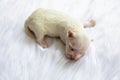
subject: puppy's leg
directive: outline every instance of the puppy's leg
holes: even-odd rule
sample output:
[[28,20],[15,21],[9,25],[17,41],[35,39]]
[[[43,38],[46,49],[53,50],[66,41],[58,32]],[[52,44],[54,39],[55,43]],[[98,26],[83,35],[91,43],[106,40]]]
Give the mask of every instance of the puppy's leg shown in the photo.
[[83,23],[84,28],[87,28],[90,27],[88,28],[93,27],[96,25],[96,21],[95,20],[91,20],[85,23]]
[[[44,39],[45,35],[42,29],[42,28],[40,28],[40,25],[37,24],[37,23],[30,24],[29,28],[34,32],[35,35],[35,38],[36,38],[36,42],[39,43],[43,48],[47,48],[47,45]],[[31,22],[32,23],[32,22]]]
[[39,35],[41,36],[37,37],[36,41],[44,48],[47,48],[48,46],[44,39],[45,35]]

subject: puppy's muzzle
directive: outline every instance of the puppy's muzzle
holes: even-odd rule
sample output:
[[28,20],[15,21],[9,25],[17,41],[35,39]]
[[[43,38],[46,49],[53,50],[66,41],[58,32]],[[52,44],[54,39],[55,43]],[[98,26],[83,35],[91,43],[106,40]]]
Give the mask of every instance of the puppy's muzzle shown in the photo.
[[71,60],[78,60],[81,56],[82,55],[78,53],[74,53],[72,54],[67,54],[67,58],[69,58]]

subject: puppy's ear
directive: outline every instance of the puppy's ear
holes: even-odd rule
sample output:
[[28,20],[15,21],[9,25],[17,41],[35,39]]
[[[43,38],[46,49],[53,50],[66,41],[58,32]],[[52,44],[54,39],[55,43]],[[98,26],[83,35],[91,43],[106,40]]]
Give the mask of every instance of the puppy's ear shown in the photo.
[[74,32],[70,30],[67,31],[67,35],[69,38],[73,38],[74,36]]

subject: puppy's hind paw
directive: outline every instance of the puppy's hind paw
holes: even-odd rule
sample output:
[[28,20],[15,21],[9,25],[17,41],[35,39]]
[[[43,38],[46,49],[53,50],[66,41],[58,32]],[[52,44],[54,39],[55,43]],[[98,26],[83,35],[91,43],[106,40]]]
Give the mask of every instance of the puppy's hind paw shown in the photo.
[[49,47],[45,44],[40,45],[44,48],[45,48]]
[[48,47],[47,43],[43,40],[37,40],[37,44],[38,42],[43,48],[47,48]]

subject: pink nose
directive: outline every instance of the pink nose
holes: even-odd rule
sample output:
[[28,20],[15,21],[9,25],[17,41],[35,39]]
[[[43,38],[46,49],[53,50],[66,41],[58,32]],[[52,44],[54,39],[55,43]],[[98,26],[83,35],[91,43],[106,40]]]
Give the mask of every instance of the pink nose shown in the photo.
[[74,54],[67,54],[67,57],[71,60],[78,60],[80,58],[80,54],[76,53],[72,53]]

